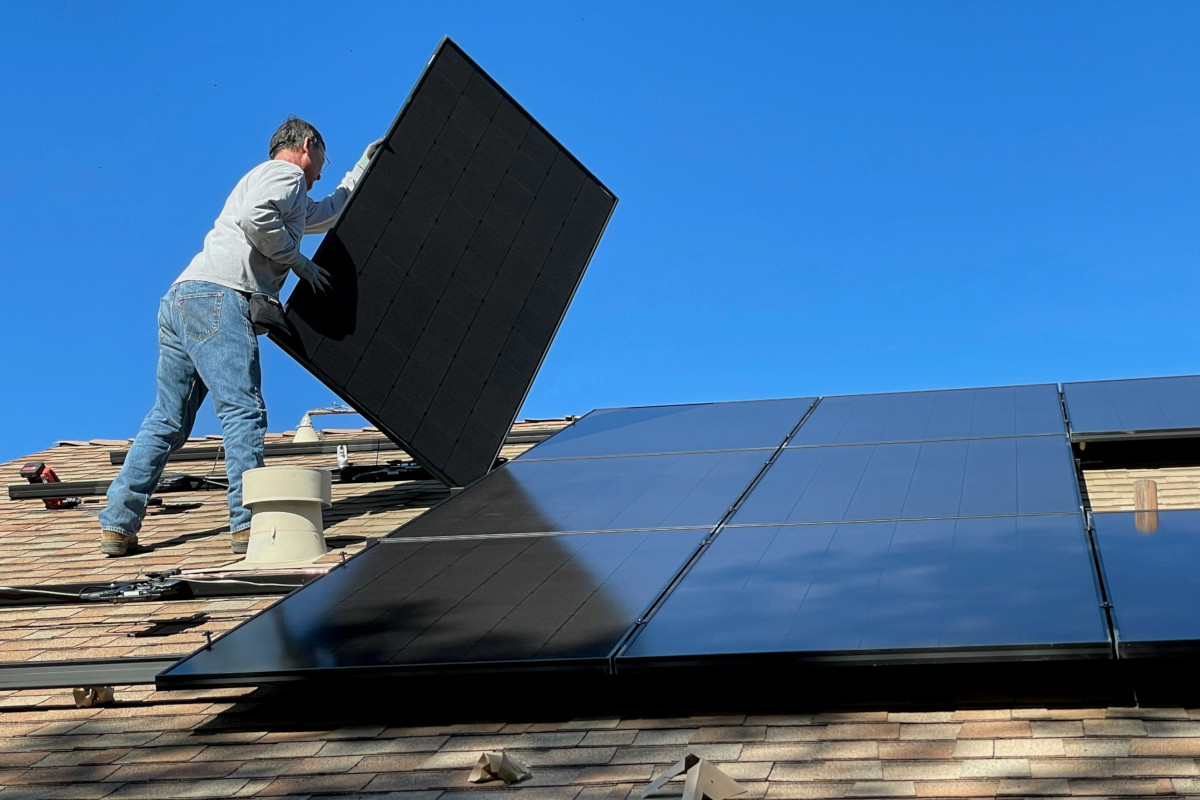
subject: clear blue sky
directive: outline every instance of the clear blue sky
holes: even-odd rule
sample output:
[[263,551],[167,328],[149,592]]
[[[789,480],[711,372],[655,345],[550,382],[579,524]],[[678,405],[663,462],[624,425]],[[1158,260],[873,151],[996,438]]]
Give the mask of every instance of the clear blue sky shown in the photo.
[[[547,418],[609,406],[1200,373],[1200,2],[635,2],[433,3],[8,3],[0,35],[3,276],[0,459],[22,456],[60,439],[132,436],[153,399],[157,300],[197,250],[235,180],[263,158],[271,131],[292,112],[322,129],[334,167],[312,193],[327,192],[391,121],[441,36],[449,34],[620,197],[620,204],[522,413]],[[334,395],[264,339],[264,384],[272,431],[293,428],[306,409],[329,404]],[[219,432],[215,415],[206,407],[195,433]]]

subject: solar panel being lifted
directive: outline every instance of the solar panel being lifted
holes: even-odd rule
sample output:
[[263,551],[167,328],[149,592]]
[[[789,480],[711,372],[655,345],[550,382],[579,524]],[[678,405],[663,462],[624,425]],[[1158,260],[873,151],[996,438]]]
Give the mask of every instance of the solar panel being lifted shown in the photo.
[[440,479],[452,485],[465,485],[488,473],[547,351],[614,208],[617,199],[449,38],[439,45],[335,227],[326,236],[313,259],[333,275],[330,295],[318,295],[302,282],[288,300],[287,315],[296,335],[274,338],[291,355]]
[[1200,437],[1200,376],[1173,377],[1071,383],[1063,384],[1063,395],[1074,441],[1092,441],[1120,440],[1134,437],[1155,438],[1178,436]]

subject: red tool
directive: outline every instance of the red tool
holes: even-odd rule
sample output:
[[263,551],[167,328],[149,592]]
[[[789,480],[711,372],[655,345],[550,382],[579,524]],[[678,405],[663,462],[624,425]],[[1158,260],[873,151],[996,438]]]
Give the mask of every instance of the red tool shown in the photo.
[[[49,483],[57,483],[61,482],[55,472],[43,462],[30,462],[21,468],[20,475],[28,480],[30,484]],[[45,507],[52,510],[77,507],[81,501],[79,497],[64,498],[50,498],[44,499]]]

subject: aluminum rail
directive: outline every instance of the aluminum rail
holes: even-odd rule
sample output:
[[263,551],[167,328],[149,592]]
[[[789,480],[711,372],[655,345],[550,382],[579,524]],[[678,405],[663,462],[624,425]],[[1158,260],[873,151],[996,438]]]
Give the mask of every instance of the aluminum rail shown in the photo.
[[47,688],[75,688],[91,686],[109,686],[143,684],[153,684],[157,675],[188,654],[181,654],[173,657],[127,657],[123,658],[52,662],[48,661],[0,664],[0,690],[42,689]]
[[[402,450],[399,446],[386,437],[356,439],[332,439],[315,442],[271,442],[264,445],[264,456],[296,456],[326,454],[335,454],[339,447],[345,447],[348,453],[381,452]],[[202,461],[222,458],[224,454],[224,445],[182,447],[172,455],[168,461]],[[510,433],[505,440],[504,445],[539,443],[557,431],[542,430]],[[128,449],[109,451],[110,464],[119,465],[124,463]]]

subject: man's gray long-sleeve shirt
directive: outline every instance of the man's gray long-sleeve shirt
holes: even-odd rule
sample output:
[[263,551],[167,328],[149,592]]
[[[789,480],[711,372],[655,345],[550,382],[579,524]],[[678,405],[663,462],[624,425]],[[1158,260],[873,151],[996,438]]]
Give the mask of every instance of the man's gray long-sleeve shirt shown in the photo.
[[174,282],[205,281],[250,293],[263,292],[277,297],[289,270],[304,258],[300,251],[300,242],[304,233],[321,233],[331,228],[354,187],[349,177],[330,195],[317,203],[308,197],[303,169],[283,160],[272,160],[256,166],[236,184],[211,230],[205,238],[203,248]]

